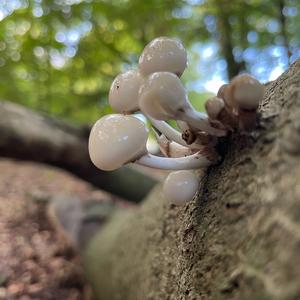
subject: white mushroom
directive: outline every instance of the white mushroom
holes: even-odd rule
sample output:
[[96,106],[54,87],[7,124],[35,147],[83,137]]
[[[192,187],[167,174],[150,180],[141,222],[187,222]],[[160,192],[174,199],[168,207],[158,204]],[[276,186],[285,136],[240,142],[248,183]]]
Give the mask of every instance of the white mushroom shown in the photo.
[[96,122],[91,131],[89,139],[89,153],[92,161],[99,169],[108,170],[114,170],[130,162],[135,162],[147,166],[155,168],[175,170],[182,169],[196,169],[202,167],[207,167],[214,162],[199,152],[186,157],[174,158],[157,157],[148,153],[146,148],[146,144],[148,136],[148,131],[144,122],[132,116],[117,114],[111,114],[103,117]]
[[185,106],[186,98],[186,92],[180,80],[177,76],[172,73],[168,72],[157,72],[152,74],[145,80],[140,89],[139,94],[139,106],[142,112],[156,119],[161,120],[166,120],[175,118],[179,111]]
[[153,40],[145,47],[140,57],[139,62],[139,66],[140,70],[143,75],[148,75],[155,72],[162,71],[172,72],[173,73],[180,77],[186,68],[187,66],[187,55],[186,51],[184,47],[180,41],[172,38],[165,37],[161,37]]
[[148,130],[143,122],[132,116],[126,116],[119,114],[111,114],[101,118],[96,122],[91,131],[89,139],[89,151],[90,157],[95,166],[103,170],[113,170],[119,168],[123,165],[138,158],[147,153],[146,144],[148,137]]
[[204,131],[212,135],[219,136],[223,136],[227,133],[223,130],[212,127],[206,114],[195,111],[195,110],[190,103],[186,92],[179,78],[172,73],[168,72],[157,72],[150,75],[143,83],[139,92],[139,106],[142,112],[150,116],[155,119],[162,120],[172,119],[186,121],[192,129],[200,131]]
[[[109,102],[114,111],[127,114],[135,112],[139,110],[138,103],[138,92],[143,79],[139,71],[135,70],[131,70],[127,72],[119,74],[114,80],[111,86],[109,93]],[[186,146],[185,142],[182,138],[180,133],[170,126],[168,123],[148,117],[153,126],[163,133],[170,139],[184,146]]]
[[109,102],[114,111],[121,113],[130,113],[134,112],[138,110],[138,92],[141,84],[143,80],[143,78],[138,70],[131,70],[124,73],[119,74],[114,80],[110,88],[109,95]]
[[182,171],[171,172],[165,180],[163,187],[163,193],[165,198],[173,204],[178,205],[185,205],[188,201],[192,200],[196,193],[198,189],[199,184],[199,180],[194,172],[186,170],[180,170]]

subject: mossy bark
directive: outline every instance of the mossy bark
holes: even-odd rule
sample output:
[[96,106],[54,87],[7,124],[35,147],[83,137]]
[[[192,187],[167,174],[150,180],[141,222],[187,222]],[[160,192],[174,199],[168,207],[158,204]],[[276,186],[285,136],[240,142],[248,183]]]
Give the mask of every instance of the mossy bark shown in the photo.
[[221,164],[210,169],[203,181],[197,197],[184,207],[175,207],[162,200],[160,186],[135,210],[116,212],[104,228],[96,234],[85,249],[83,257],[87,274],[91,281],[98,299],[157,299],[252,299],[280,299],[285,300],[300,299],[300,60],[277,80],[268,86],[266,96],[260,108],[260,123],[256,131],[249,135],[235,134],[222,143],[221,149],[224,159]]

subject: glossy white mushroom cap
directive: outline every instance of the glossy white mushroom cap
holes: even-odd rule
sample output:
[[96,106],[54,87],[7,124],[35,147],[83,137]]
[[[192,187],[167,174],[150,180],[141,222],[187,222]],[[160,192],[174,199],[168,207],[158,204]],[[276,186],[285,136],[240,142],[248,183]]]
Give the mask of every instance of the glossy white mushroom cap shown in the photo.
[[144,49],[139,59],[139,66],[140,70],[143,75],[148,75],[152,73],[162,71],[171,72],[175,74],[180,77],[186,68],[187,66],[187,55],[186,51],[184,47],[180,41],[176,39],[165,37],[160,37],[151,41]]
[[146,144],[148,136],[148,130],[142,121],[132,116],[117,114],[112,114],[100,118],[94,125],[91,131],[89,139],[89,152],[91,160],[96,167],[103,170],[114,170],[129,162],[139,158],[147,152],[146,148]]
[[205,108],[208,115],[211,120],[217,120],[220,113],[223,109],[224,109],[225,105],[224,101],[220,98],[216,97],[212,97],[205,102]]
[[186,170],[171,172],[166,179],[163,186],[163,194],[166,199],[172,203],[176,205],[184,205],[193,198],[196,193],[198,189],[199,184],[199,180],[194,172]]
[[236,77],[231,81],[230,85],[232,101],[233,105],[241,109],[248,109],[250,110],[258,108],[259,104],[262,99],[264,95],[264,86],[258,81],[254,78],[246,74],[244,74]]
[[187,94],[180,80],[177,76],[172,73],[168,72],[157,72],[150,75],[143,83],[139,92],[139,106],[142,112],[151,117],[158,120],[165,120],[169,119],[174,118],[179,109],[186,103]]
[[130,113],[134,112],[138,110],[138,92],[143,79],[139,71],[137,70],[131,70],[124,73],[119,74],[114,80],[110,88],[109,95],[109,102],[114,111],[121,113]]

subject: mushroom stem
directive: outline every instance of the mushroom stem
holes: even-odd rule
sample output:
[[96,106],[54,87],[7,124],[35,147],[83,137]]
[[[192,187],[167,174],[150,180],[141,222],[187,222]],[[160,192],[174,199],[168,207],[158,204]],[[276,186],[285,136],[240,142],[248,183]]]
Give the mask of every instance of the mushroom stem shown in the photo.
[[146,116],[149,120],[154,128],[161,132],[165,137],[171,141],[173,141],[183,146],[194,150],[199,149],[201,149],[202,143],[201,139],[196,139],[196,141],[190,144],[187,143],[182,137],[182,133],[178,131],[169,125],[167,122],[163,121],[157,120],[147,115]]
[[196,152],[197,151],[194,151],[190,148],[183,146],[173,141],[168,140],[163,134],[159,135],[156,131],[154,131],[157,142],[159,146],[160,150],[165,157],[174,157],[172,158],[180,157],[184,157],[192,154]]
[[183,146],[189,147],[188,146],[184,140],[183,141],[182,136],[180,132],[179,132],[168,124],[168,123],[164,121],[156,120],[148,115],[145,117],[147,117],[153,126],[154,127],[167,137],[168,139],[173,141]]
[[256,125],[257,114],[255,109],[253,110],[247,110],[239,109],[239,113],[238,118],[239,122],[239,126],[242,130],[246,131],[250,131],[255,129]]
[[183,132],[189,129],[189,127],[187,123],[183,121],[179,120],[176,121],[178,128],[179,128],[181,132]]
[[162,157],[155,156],[149,153],[143,156],[134,162],[139,164],[153,168],[172,170],[182,170],[195,169],[202,168],[210,166],[213,162],[198,152],[189,156],[176,158]]
[[203,131],[211,135],[221,137],[219,136],[224,136],[226,135],[226,131],[224,130],[212,127],[212,126],[209,122],[208,116],[204,113],[203,113],[196,111],[189,103],[189,105],[185,107],[183,111],[178,112],[177,116],[180,120],[184,121],[193,129],[200,130],[198,131]]

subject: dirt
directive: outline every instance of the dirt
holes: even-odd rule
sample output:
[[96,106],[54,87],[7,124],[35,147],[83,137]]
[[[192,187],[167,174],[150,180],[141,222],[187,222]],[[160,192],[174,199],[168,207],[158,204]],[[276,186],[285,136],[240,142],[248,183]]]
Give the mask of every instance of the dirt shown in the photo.
[[88,184],[65,172],[58,169],[40,164],[0,159],[0,299],[11,300],[17,299],[24,300],[35,299],[46,300],[69,300],[90,299],[91,291],[85,280],[78,255],[54,230],[46,216],[46,200],[49,195],[76,195],[85,200],[91,199],[113,201],[118,200],[110,195],[95,189]]

